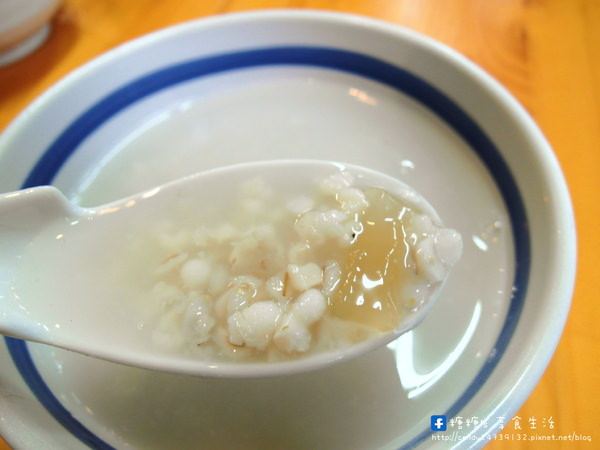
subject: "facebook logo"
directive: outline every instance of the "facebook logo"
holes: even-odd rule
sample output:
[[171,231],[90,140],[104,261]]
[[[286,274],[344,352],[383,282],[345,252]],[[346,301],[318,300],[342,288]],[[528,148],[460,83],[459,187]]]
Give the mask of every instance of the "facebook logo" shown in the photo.
[[447,427],[447,417],[444,415],[432,415],[431,418],[431,430],[434,431],[446,431]]

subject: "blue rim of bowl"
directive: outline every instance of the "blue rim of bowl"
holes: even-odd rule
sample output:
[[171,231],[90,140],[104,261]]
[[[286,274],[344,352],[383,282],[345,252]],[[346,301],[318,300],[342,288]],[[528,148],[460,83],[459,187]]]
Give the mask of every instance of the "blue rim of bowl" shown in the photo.
[[[50,184],[63,165],[86,138],[113,116],[134,103],[165,88],[201,77],[239,70],[268,66],[307,66],[340,71],[367,78],[396,89],[418,101],[435,113],[465,140],[486,166],[502,196],[510,218],[514,245],[515,263],[514,291],[505,320],[495,344],[479,372],[470,384],[444,414],[453,418],[484,385],[503,355],[512,337],[522,310],[527,290],[531,260],[528,224],[523,200],[509,168],[494,144],[473,118],[438,89],[409,71],[365,54],[327,47],[283,46],[257,49],[217,55],[173,65],[146,75],[119,88],[99,101],[75,119],[47,149],[26,178],[22,188]],[[46,384],[35,366],[26,343],[20,340],[6,337],[6,344],[13,360],[21,375],[38,400],[58,422],[84,443],[93,448],[106,449],[113,448],[80,423],[58,400]],[[426,428],[401,448],[412,448],[423,442],[432,432]]]

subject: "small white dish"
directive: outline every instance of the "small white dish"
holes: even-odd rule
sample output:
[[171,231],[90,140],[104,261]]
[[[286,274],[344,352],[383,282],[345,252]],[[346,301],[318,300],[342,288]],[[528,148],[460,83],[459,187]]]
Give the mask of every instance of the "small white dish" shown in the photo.
[[49,22],[60,5],[61,0],[1,0],[0,5],[0,67],[10,64],[25,57],[44,43],[49,35],[51,26]]
[[366,166],[401,178],[429,199],[447,225],[460,231],[465,241],[464,254],[436,307],[419,327],[377,352],[324,371],[271,379],[241,380],[210,380],[162,374],[116,365],[43,346],[7,340],[1,348],[0,382],[6,387],[0,407],[2,435],[18,448],[83,448],[83,442],[98,448],[201,447],[284,447],[291,442],[303,448],[394,448],[432,445],[430,415],[476,417],[456,447],[481,447],[515,413],[536,384],[553,354],[568,312],[575,273],[575,230],[568,192],[553,152],[529,116],[500,85],[455,51],[412,31],[353,15],[305,11],[262,11],[217,17],[184,24],[133,41],[89,63],[49,90],[9,127],[0,140],[0,189],[7,191],[30,185],[53,183],[80,205],[100,204],[200,170],[238,162],[278,158],[323,158]]

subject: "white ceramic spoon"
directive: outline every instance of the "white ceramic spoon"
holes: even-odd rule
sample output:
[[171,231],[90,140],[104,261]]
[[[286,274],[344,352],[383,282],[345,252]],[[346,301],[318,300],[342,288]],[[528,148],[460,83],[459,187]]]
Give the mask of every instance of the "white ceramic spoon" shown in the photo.
[[280,363],[227,363],[212,361],[200,361],[184,354],[172,354],[158,349],[137,330],[131,315],[132,309],[125,304],[131,292],[119,275],[127,272],[127,267],[122,267],[124,246],[149,224],[161,219],[177,201],[193,199],[198,208],[209,207],[234,193],[241,182],[260,176],[274,188],[291,183],[311,183],[316,179],[322,179],[336,171],[347,170],[357,177],[359,186],[373,186],[382,188],[405,200],[439,222],[439,217],[431,205],[411,188],[394,178],[365,168],[325,161],[305,160],[282,160],[242,164],[211,170],[178,180],[112,203],[92,208],[82,208],[72,204],[54,187],[44,186],[0,195],[0,334],[51,345],[112,361],[140,367],[178,373],[211,376],[244,377],[288,374],[314,369],[367,352],[388,342],[416,326],[431,308],[439,290],[416,313],[407,315],[393,332],[346,349]]

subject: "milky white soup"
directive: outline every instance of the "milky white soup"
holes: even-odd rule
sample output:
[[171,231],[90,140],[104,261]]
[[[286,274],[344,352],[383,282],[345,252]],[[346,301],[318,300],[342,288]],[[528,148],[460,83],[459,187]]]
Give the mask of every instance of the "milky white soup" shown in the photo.
[[460,257],[462,246],[460,234],[443,227],[413,204],[376,187],[359,187],[351,172],[341,171],[316,182],[273,188],[259,178],[243,182],[231,201],[206,206],[217,193],[204,193],[196,199],[201,207],[188,202],[174,215],[149,228],[133,242],[128,252],[139,272],[145,272],[153,278],[135,299],[140,318],[138,329],[156,346],[170,351],[185,352],[206,360],[281,361],[326,350],[343,348],[393,330],[405,315],[419,310]]

